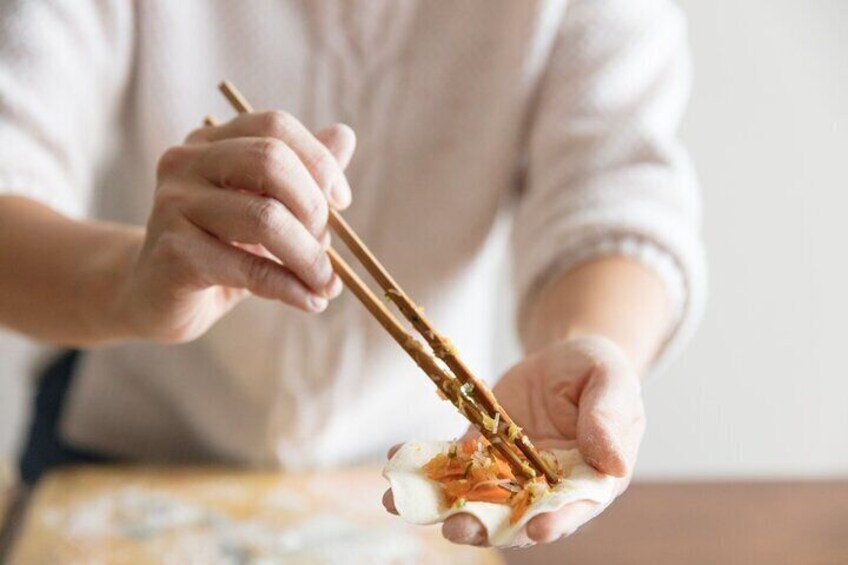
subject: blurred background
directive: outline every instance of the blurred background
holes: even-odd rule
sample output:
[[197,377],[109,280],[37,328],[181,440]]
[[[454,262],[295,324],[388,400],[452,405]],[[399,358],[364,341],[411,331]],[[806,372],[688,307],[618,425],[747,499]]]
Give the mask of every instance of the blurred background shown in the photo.
[[848,475],[848,359],[846,347],[848,311],[848,222],[844,221],[848,198],[848,51],[848,3],[838,0],[758,0],[701,2],[686,0],[680,3],[688,13],[695,61],[696,84],[684,135],[698,167],[705,201],[705,238],[710,267],[710,291],[706,317],[698,335],[682,358],[646,391],[650,428],[641,458],[640,476],[663,477],[809,476]]
[[[848,3],[843,0],[680,0],[689,17],[696,76],[694,94],[683,134],[699,170],[705,205],[704,233],[710,264],[709,305],[702,326],[686,353],[646,388],[649,426],[637,474],[642,479],[848,477],[848,220],[848,13]],[[8,334],[0,336],[0,459],[10,459],[17,447],[28,407],[26,369],[37,353],[35,348]],[[511,340],[505,335],[499,349]]]

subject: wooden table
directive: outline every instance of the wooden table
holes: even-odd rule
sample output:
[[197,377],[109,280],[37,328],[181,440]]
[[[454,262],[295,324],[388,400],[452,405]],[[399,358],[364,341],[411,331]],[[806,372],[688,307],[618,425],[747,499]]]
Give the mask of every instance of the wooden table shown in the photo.
[[[529,550],[503,552],[509,565],[546,565],[550,564],[599,565],[848,565],[848,480],[815,482],[683,483],[637,483],[605,513],[568,540]],[[305,476],[280,482],[279,475],[206,471],[184,472],[110,469],[63,474],[45,483],[33,500],[15,547],[15,563],[45,563],[68,542],[40,521],[58,521],[56,511],[113,489],[143,485],[157,492],[190,493],[204,492],[206,499],[240,491],[255,502],[239,510],[228,503],[235,513],[256,512],[256,504],[284,515],[293,505],[278,491],[274,498],[274,485],[284,484],[282,494],[307,490],[310,483]],[[376,527],[405,527],[392,517],[384,516],[371,497],[378,496],[384,486],[375,469],[353,471],[360,479],[348,477],[345,484],[367,477],[361,490],[346,497],[357,514],[362,512],[379,520]],[[432,551],[456,551],[433,563],[498,563],[492,552],[445,546],[436,528],[421,529]],[[270,496],[272,502],[263,504],[260,499]],[[113,539],[109,551],[118,550]]]
[[201,468],[149,468],[91,467],[60,471],[42,481],[31,498],[7,563],[26,565],[80,563],[128,564],[189,563],[252,563],[254,559],[269,562],[318,564],[323,563],[368,564],[372,563],[501,565],[503,561],[497,551],[452,545],[441,537],[438,527],[415,527],[385,512],[380,501],[386,486],[378,468],[370,467],[322,473],[296,474]]
[[539,547],[526,551],[505,553],[510,565],[536,565],[560,563],[579,565],[848,565],[848,480],[814,482],[680,483],[637,483],[604,514],[587,525],[571,538],[547,547]]
[[[17,490],[13,482],[11,467],[7,461],[0,460],[0,550],[2,550],[4,528],[7,517],[11,511],[11,506],[16,497]],[[0,563],[2,563],[2,553],[0,553]]]
[[11,488],[0,484],[0,532],[3,531],[9,506],[13,498],[13,492]]

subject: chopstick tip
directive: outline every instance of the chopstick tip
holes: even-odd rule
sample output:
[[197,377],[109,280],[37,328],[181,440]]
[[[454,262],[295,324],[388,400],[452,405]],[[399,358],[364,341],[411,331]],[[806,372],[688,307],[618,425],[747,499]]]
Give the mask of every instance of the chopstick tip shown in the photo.
[[228,80],[222,80],[219,85],[219,89],[238,113],[249,113],[253,111],[252,107],[238,89]]

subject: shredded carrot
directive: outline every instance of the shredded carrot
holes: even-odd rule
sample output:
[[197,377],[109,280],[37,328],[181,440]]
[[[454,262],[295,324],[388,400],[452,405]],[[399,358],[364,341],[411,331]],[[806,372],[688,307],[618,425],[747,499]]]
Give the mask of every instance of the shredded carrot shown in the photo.
[[488,486],[486,487],[473,489],[467,492],[463,497],[468,501],[474,501],[500,503],[509,501],[513,493],[499,486]]
[[[462,507],[466,502],[486,502],[512,506],[510,521],[513,525],[518,522],[547,485],[541,477],[519,484],[512,469],[499,453],[495,451],[487,440],[480,438],[453,442],[446,451],[435,456],[423,466],[423,470],[428,478],[439,483],[446,502],[450,506]],[[550,458],[555,459],[551,453]]]
[[510,519],[510,524],[515,525],[526,512],[530,504],[531,500],[530,491],[525,489],[516,496],[513,505],[513,510]]
[[440,481],[451,478],[460,477],[465,473],[465,464],[457,457],[450,457],[444,454],[439,454],[424,466],[424,471],[430,479]]

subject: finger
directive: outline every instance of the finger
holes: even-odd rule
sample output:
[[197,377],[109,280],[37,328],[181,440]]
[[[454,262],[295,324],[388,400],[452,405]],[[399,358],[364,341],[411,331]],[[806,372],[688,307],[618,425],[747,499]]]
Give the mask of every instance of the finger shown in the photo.
[[281,202],[295,215],[314,236],[321,237],[327,228],[328,208],[326,199],[298,156],[288,145],[276,139],[255,137],[221,140],[202,146],[201,152],[192,169],[194,173],[216,186],[246,191],[269,196]]
[[486,529],[476,517],[467,513],[459,513],[448,517],[444,522],[442,528],[442,533],[445,538],[455,543],[460,544],[478,546],[482,546],[487,544],[487,536]]
[[552,542],[564,536],[572,535],[581,526],[599,514],[604,509],[601,505],[587,501],[579,501],[568,505],[556,512],[546,513],[535,516],[527,524],[526,528],[527,536],[535,542],[544,543]]
[[595,366],[580,395],[577,428],[578,446],[585,459],[601,472],[618,477],[628,476],[632,469],[644,429],[644,411],[638,377],[624,373],[608,366]]
[[342,169],[346,169],[352,158],[356,145],[356,137],[354,131],[348,126],[344,124],[335,124],[316,133],[316,138],[324,144],[337,161]]
[[387,459],[391,459],[403,445],[404,444],[396,444],[390,448],[387,453]]
[[391,488],[383,494],[382,502],[385,508],[388,512],[393,514],[398,515],[398,512],[395,505]]
[[329,286],[324,289],[323,296],[329,299],[334,299],[341,295],[344,287],[342,282],[338,275],[334,273],[332,280]]
[[[231,244],[237,247],[255,255],[276,261],[280,261],[261,244],[245,244],[233,241],[232,240]],[[323,291],[323,296],[330,299],[333,299],[339,296],[343,290],[343,285],[341,280],[338,275],[334,275],[331,284]],[[330,245],[322,240],[322,248],[326,250]],[[328,233],[326,237],[330,235]]]
[[246,289],[255,295],[280,301],[308,312],[319,312],[327,308],[327,299],[312,292],[287,268],[273,261],[242,250],[221,241],[190,224],[185,235],[173,234],[159,244],[164,247],[164,253],[180,259],[201,288],[219,285],[234,288]]
[[232,244],[239,248],[258,256],[263,257],[277,261],[279,260],[262,245],[260,244],[247,244],[231,241]]
[[225,241],[232,241],[247,244],[260,244],[278,259],[292,272],[314,291],[326,295],[341,292],[341,284],[334,272],[322,244],[311,235],[283,204],[274,199],[242,192],[199,188],[183,191],[180,205],[186,218],[197,226]]
[[298,120],[289,114],[281,111],[270,111],[243,114],[220,126],[202,128],[190,135],[189,140],[214,141],[239,137],[263,137],[281,140],[294,150],[326,197],[338,208],[345,208],[350,204],[351,198],[350,188],[342,168],[337,160],[324,144],[320,141]]

